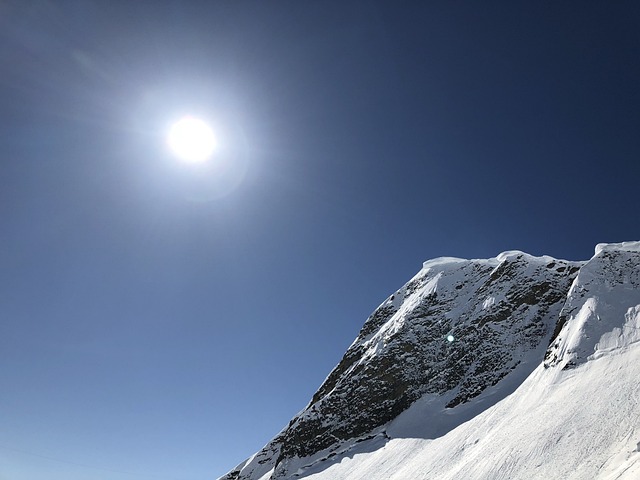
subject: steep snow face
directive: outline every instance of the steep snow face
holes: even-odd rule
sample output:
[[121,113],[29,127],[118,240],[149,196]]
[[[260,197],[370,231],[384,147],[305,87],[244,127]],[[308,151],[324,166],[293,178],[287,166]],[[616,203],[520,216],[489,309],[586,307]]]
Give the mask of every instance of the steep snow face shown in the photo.
[[377,449],[390,439],[415,436],[434,439],[442,436],[511,393],[542,360],[568,291],[581,264],[511,251],[487,260],[465,260],[454,258],[441,258],[425,262],[422,269],[411,281],[389,298],[371,315],[337,367],[332,371],[306,408],[262,450],[222,478],[252,480],[281,479],[310,474],[335,459],[360,451]]
[[566,303],[561,312],[556,333],[546,357],[545,366],[560,366],[565,369],[573,368],[608,351],[630,345],[640,340],[639,310],[640,306],[640,242],[627,242],[620,244],[601,244],[596,247],[596,254],[580,271],[568,295]]

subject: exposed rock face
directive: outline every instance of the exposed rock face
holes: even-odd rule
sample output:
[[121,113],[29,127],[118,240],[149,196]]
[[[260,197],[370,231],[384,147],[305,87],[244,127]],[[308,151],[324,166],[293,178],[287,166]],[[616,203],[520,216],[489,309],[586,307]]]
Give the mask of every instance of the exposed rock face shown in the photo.
[[444,258],[428,261],[414,278],[379,306],[365,323],[356,339],[302,412],[262,450],[222,478],[228,480],[256,480],[262,477],[280,479],[293,477],[300,463],[321,454],[328,458],[345,442],[384,434],[385,425],[426,394],[436,394],[446,401],[446,407],[452,411],[476,397],[528,362],[540,363],[554,331],[568,292],[582,264],[545,257],[535,257],[519,252],[506,252],[491,260],[467,260]]

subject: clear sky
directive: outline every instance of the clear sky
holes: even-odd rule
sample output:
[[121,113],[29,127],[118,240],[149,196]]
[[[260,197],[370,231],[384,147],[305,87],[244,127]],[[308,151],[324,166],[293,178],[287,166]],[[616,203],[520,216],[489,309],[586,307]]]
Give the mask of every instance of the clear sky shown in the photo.
[[[348,347],[371,311],[419,270],[424,260],[441,255],[486,259],[511,248],[569,259],[589,259],[596,243],[640,239],[640,4],[636,2],[370,2],[213,2],[9,0],[0,7],[0,480],[211,479],[221,475],[268,442],[308,400]],[[208,164],[192,165],[179,162],[166,147],[167,126],[186,113],[208,120],[220,145]]]

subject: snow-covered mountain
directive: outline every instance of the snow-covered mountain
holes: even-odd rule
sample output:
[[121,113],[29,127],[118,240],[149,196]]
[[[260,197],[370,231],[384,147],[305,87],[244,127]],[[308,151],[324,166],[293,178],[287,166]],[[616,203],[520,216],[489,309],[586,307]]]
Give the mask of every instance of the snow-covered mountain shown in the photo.
[[511,251],[486,260],[443,258],[427,261],[417,275],[380,305],[365,323],[359,335],[302,412],[260,451],[224,476],[223,480],[255,480],[305,478],[316,480],[495,479],[567,478],[584,479],[640,479],[640,242],[597,245],[594,257],[587,262],[572,262]]

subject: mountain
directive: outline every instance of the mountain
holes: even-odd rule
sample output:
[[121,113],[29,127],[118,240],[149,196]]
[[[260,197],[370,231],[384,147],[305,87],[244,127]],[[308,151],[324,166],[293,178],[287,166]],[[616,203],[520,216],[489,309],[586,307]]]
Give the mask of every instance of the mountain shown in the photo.
[[417,275],[385,301],[369,316],[354,342],[308,404],[265,448],[224,476],[222,480],[254,480],[308,478],[313,480],[496,479],[567,478],[640,479],[640,278],[640,242],[597,245],[595,255],[587,262],[574,262],[510,251],[486,260],[443,258],[427,261]]

